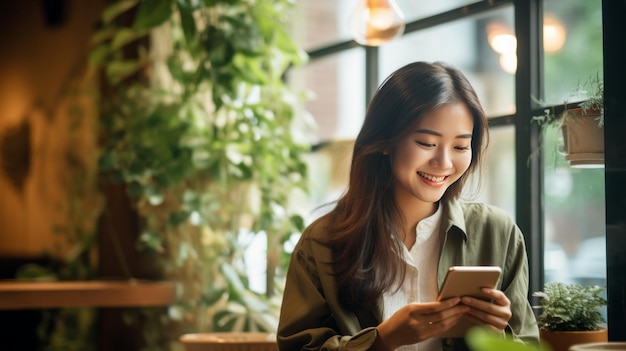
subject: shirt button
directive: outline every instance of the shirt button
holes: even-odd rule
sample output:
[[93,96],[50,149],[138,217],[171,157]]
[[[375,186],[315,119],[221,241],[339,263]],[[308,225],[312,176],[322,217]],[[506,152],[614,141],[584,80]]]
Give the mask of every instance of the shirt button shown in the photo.
[[445,342],[446,346],[453,346],[454,344],[454,339],[452,338],[446,338]]

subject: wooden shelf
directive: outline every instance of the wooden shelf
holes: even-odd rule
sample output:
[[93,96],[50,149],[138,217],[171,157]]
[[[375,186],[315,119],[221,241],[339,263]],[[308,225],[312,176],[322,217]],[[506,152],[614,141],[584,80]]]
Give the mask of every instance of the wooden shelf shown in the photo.
[[156,282],[136,280],[126,280],[122,281],[110,280],[50,282],[9,280],[10,281],[0,281],[0,310],[31,309],[87,307],[132,307],[167,306],[174,300],[174,284],[170,282]]

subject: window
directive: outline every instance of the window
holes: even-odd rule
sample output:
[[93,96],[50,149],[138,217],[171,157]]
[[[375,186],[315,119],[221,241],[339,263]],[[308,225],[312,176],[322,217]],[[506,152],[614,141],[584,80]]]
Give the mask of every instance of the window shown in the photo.
[[[344,188],[351,140],[359,129],[367,101],[373,90],[389,73],[404,64],[415,60],[447,61],[462,69],[476,89],[490,119],[491,139],[480,199],[504,208],[517,220],[528,239],[531,270],[531,291],[540,290],[544,281],[563,280],[585,284],[606,282],[604,239],[606,235],[604,169],[572,169],[558,151],[560,131],[551,128],[539,135],[539,129],[521,133],[518,128],[530,126],[533,112],[541,114],[542,109],[572,101],[569,94],[579,82],[594,74],[602,74],[602,17],[600,0],[532,0],[528,2],[452,0],[432,1],[396,0],[406,16],[407,28],[403,36],[378,48],[361,48],[350,40],[347,27],[348,17],[354,2],[319,2],[312,0],[300,0],[297,6],[303,9],[313,7],[326,18],[314,17],[301,22],[296,29],[312,56],[310,66],[299,69],[290,77],[294,83],[313,91],[316,98],[309,102],[309,109],[319,125],[318,139],[320,143],[311,157],[318,189],[310,204],[312,209],[337,197]],[[515,35],[515,28],[526,30],[521,36],[530,34],[531,49],[518,42],[516,47],[494,47],[489,39],[495,32]],[[530,4],[541,5],[544,36],[541,40],[532,37],[531,22],[522,12],[534,9]],[[517,65],[532,62],[534,51],[544,52],[540,63],[531,65],[529,74],[515,74]],[[542,149],[523,150],[515,146],[532,144],[536,138],[541,138]],[[534,88],[537,79],[543,96],[536,96],[534,91],[516,91],[516,87]],[[536,183],[529,187],[534,174],[538,175]],[[540,107],[528,97],[529,93],[534,100],[542,101]],[[515,111],[521,105],[528,105],[524,111]],[[532,46],[543,41],[543,49]],[[538,19],[539,13],[531,13],[532,19]],[[538,157],[540,162],[530,162],[532,157]],[[331,30],[330,36],[319,34]],[[330,20],[333,25],[324,28]]]

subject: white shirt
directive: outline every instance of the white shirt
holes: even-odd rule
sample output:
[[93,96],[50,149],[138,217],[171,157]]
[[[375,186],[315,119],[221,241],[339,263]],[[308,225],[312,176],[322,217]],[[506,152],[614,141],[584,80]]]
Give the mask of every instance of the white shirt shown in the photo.
[[[441,248],[441,242],[438,234],[441,216],[441,205],[434,214],[420,221],[416,227],[416,242],[410,250],[404,246],[403,257],[407,265],[406,278],[397,292],[387,292],[383,294],[383,320],[388,319],[402,307],[409,303],[435,301],[438,293],[437,278],[437,271],[439,256]],[[416,344],[400,346],[397,351],[442,351],[441,340],[437,338],[432,338]]]

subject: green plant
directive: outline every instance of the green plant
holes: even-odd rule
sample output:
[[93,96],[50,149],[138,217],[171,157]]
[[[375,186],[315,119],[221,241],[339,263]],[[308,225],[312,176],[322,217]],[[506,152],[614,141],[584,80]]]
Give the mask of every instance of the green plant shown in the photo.
[[520,341],[516,341],[512,337],[508,335],[503,338],[501,334],[492,332],[480,327],[474,327],[468,331],[465,339],[469,349],[472,351],[500,351],[504,350],[509,351],[552,351],[551,347],[544,342],[542,342],[538,345]]
[[[297,189],[306,190],[306,168],[303,156],[309,147],[294,127],[300,100],[282,79],[287,69],[304,61],[306,57],[291,41],[284,27],[290,2],[286,0],[141,1],[127,0],[112,3],[103,13],[103,26],[94,37],[95,44],[90,61],[105,73],[111,93],[102,97],[102,154],[99,164],[107,182],[124,184],[143,224],[137,248],[149,251],[159,258],[167,277],[179,283],[180,293],[175,305],[170,307],[167,321],[185,322],[186,330],[203,331],[239,330],[272,330],[276,327],[279,303],[282,245],[290,235],[303,229],[303,219],[289,207],[289,200]],[[267,284],[265,293],[251,290],[244,267],[242,233],[267,236]]]
[[[532,117],[531,121],[538,123],[542,127],[549,125],[555,125],[560,126],[563,119],[563,113],[569,109],[578,107],[582,109],[582,115],[586,115],[589,113],[594,115],[599,114],[598,121],[598,126],[603,128],[604,122],[604,115],[603,111],[604,105],[604,85],[603,78],[598,74],[591,76],[586,80],[582,82],[579,81],[575,89],[570,94],[570,98],[576,101],[582,101],[569,106],[566,100],[562,109],[558,111],[555,107],[544,109],[544,114]],[[534,99],[539,105],[544,103],[538,99]]]
[[570,284],[558,282],[552,282],[546,284],[543,291],[533,293],[533,296],[540,298],[540,306],[534,306],[542,310],[538,318],[538,327],[553,331],[584,331],[599,330],[605,322],[599,310],[608,303],[601,295],[605,288],[600,286],[583,286],[576,284]]
[[604,106],[604,83],[602,78],[597,74],[583,83],[579,83],[575,93],[577,95],[583,97],[584,100],[578,106],[582,108],[584,113],[586,114],[591,111],[596,111],[593,113],[601,113],[598,122],[600,128],[604,125],[604,116],[603,112]]
[[[563,129],[565,124],[582,116],[587,116],[596,117],[598,128],[604,127],[603,97],[604,91],[603,80],[599,74],[590,77],[584,82],[579,81],[576,88],[570,93],[570,97],[575,101],[581,101],[574,103],[568,103],[566,100],[562,106],[554,106],[544,109],[542,115],[536,115],[531,117],[530,123],[536,123],[539,127],[539,147],[529,156],[529,160],[544,147],[544,138],[555,136],[554,130],[558,131],[558,140],[555,144],[554,155],[562,154],[566,147],[566,136],[567,132]],[[591,138],[593,141],[602,130],[591,130],[582,128],[582,130],[589,130],[589,135],[584,135],[578,137],[582,138]],[[533,100],[540,105],[544,105],[544,102],[539,99],[533,97]],[[592,124],[583,120],[585,128],[589,128]],[[556,166],[557,157],[554,157]],[[577,123],[573,125],[581,125]]]

